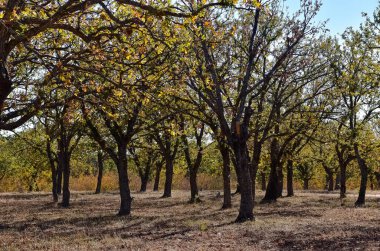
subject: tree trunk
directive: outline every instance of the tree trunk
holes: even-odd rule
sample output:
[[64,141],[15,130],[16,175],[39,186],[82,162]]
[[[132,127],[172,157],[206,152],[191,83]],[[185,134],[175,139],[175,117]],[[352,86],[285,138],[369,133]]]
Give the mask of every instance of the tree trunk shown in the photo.
[[328,175],[328,189],[326,190],[331,191],[335,190],[334,189],[334,180],[333,176],[334,177],[333,173],[332,173]]
[[307,179],[303,180],[303,188],[304,190],[308,190],[309,188],[309,181],[310,180]]
[[266,190],[266,176],[264,171],[261,171],[261,190],[264,191]]
[[230,153],[228,147],[222,142],[218,142],[219,144],[219,148],[223,163],[223,171],[222,169],[223,175],[223,189],[224,193],[223,198],[223,202],[222,209],[231,208],[232,206],[231,197],[231,193],[230,172]]
[[46,149],[48,157],[51,170],[52,186],[52,192],[53,200],[54,202],[58,202],[57,185],[57,172],[56,168],[55,163],[51,149],[51,145],[49,139],[47,142]]
[[159,183],[161,170],[162,168],[163,162],[157,162],[156,165],[156,172],[154,184],[153,189],[153,191],[158,191],[159,187]]
[[57,189],[57,194],[60,195],[62,194],[62,184],[63,172],[62,163],[61,165],[62,159],[61,161],[62,156],[59,156],[62,154],[58,153],[58,162],[56,175]]
[[338,173],[337,171],[335,182],[334,190],[338,190],[340,189],[341,177],[341,168]]
[[141,181],[140,192],[146,192],[147,189],[148,179],[149,181],[148,177],[144,176],[142,178],[141,176]]
[[234,138],[234,143],[233,148],[235,156],[236,162],[236,167],[238,171],[239,175],[238,179],[239,179],[240,190],[241,198],[239,211],[239,215],[235,221],[238,222],[243,222],[249,220],[254,220],[253,209],[252,181],[251,176],[251,172],[249,163],[249,159],[247,146],[247,142],[238,136],[237,138]]
[[96,191],[95,189],[95,194],[99,194],[101,190],[102,179],[103,175],[104,164],[103,163],[103,154],[99,151],[97,155],[98,171],[97,182]]
[[256,187],[256,182],[257,172],[259,167],[261,154],[262,148],[262,144],[258,142],[255,142],[253,149],[253,154],[251,164],[251,171],[252,187],[252,191],[253,203],[255,203]]
[[118,145],[118,156],[116,165],[117,165],[119,179],[119,183],[120,199],[121,199],[119,212],[118,214],[119,216],[126,215],[130,215],[131,209],[132,198],[130,194],[129,182],[128,175],[128,171],[127,169],[128,167],[126,151],[126,143],[122,143]]
[[343,164],[342,166],[341,164],[340,171],[340,180],[339,178],[340,184],[340,198],[346,198],[346,168],[347,166]]
[[165,168],[166,166],[165,178],[166,176],[165,182],[164,193],[162,197],[165,198],[171,197],[172,186],[173,174],[173,159],[170,157],[172,156],[167,156],[166,159],[166,163]]
[[69,147],[67,139],[64,137],[65,138],[59,140],[59,144],[60,158],[63,175],[62,199],[61,207],[69,207],[70,203],[70,192],[69,188],[70,172],[70,154],[68,150]]
[[365,203],[365,197],[367,184],[368,176],[368,169],[367,165],[365,161],[360,155],[359,149],[356,143],[354,146],[354,148],[356,157],[360,170],[361,175],[361,179],[359,193],[358,198],[355,203],[355,206],[363,206]]
[[373,174],[375,174],[377,185],[377,189],[380,189],[380,172],[376,172]]
[[287,197],[291,197],[294,196],[293,181],[293,160],[289,159],[287,161]]
[[12,82],[9,77],[8,71],[6,65],[6,57],[4,54],[4,43],[1,43],[0,48],[0,115],[2,111],[4,106],[4,103],[9,94],[11,93],[12,89]]
[[197,182],[197,173],[193,168],[189,170],[190,175],[189,179],[190,178],[191,197],[190,202],[192,203],[201,201],[199,199],[199,198]]
[[326,173],[326,189],[329,191],[333,191],[334,185],[333,175],[333,171],[325,164],[323,164],[323,167]]
[[279,156],[277,156],[277,168],[278,184],[278,193],[277,198],[282,197],[283,187],[284,180],[283,169],[283,165],[281,161],[279,160]]
[[278,162],[278,158],[279,144],[277,139],[276,138],[272,140],[271,145],[271,151],[270,153],[271,161],[269,181],[267,187],[265,195],[261,202],[263,203],[274,202],[278,197],[279,193],[278,189],[279,187],[278,182],[279,184],[277,168]]

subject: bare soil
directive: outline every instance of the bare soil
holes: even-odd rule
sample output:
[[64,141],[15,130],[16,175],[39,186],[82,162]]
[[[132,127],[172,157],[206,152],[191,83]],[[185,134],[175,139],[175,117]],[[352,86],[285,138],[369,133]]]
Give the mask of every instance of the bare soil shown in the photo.
[[[233,201],[234,207],[227,210],[221,210],[222,198],[217,191],[201,191],[202,203],[188,204],[189,191],[174,191],[172,198],[160,198],[161,192],[134,193],[133,209],[132,216],[120,217],[116,216],[119,203],[118,193],[109,193],[98,195],[77,192],[72,194],[72,206],[65,210],[52,202],[50,194],[42,193],[19,194],[15,193],[0,194],[0,250],[170,250],[380,250],[380,192],[369,192],[366,205],[362,208],[353,208],[356,195],[350,194],[344,201],[338,200],[338,193],[306,192],[296,191],[296,196],[291,198],[282,198],[272,204],[255,205],[255,221],[239,224],[233,223],[238,211],[239,196],[234,196]],[[259,192],[257,199],[264,195]]]

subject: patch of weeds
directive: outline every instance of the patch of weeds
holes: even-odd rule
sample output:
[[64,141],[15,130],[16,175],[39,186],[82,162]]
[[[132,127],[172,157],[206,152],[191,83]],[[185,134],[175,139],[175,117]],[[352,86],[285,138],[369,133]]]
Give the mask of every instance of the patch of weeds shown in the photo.
[[205,222],[201,222],[199,225],[199,230],[202,231],[207,231],[208,229],[208,224]]

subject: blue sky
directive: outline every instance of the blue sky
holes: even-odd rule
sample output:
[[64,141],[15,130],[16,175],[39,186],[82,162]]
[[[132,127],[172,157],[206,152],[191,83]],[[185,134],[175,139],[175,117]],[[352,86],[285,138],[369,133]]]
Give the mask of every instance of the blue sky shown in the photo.
[[[347,27],[351,26],[355,28],[358,28],[360,24],[364,19],[360,13],[365,12],[371,16],[374,11],[379,4],[379,0],[322,0],[323,4],[318,14],[317,20],[324,20],[329,19],[329,22],[327,24],[327,28],[330,29],[332,35],[340,34],[344,32]],[[287,5],[292,9],[298,9],[300,0],[287,0]]]

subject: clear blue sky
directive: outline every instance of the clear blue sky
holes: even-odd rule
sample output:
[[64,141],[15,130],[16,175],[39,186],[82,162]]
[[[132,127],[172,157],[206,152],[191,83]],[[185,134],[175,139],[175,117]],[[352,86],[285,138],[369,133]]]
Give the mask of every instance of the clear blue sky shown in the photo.
[[[355,28],[358,28],[360,24],[364,19],[360,13],[365,12],[371,16],[376,8],[379,4],[379,0],[322,0],[322,6],[319,12],[316,20],[320,21],[329,19],[329,22],[327,24],[327,28],[330,29],[332,35],[340,34],[343,33],[346,28],[351,26]],[[298,9],[300,0],[287,0],[286,5],[290,6],[290,10]]]

